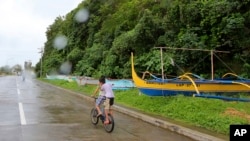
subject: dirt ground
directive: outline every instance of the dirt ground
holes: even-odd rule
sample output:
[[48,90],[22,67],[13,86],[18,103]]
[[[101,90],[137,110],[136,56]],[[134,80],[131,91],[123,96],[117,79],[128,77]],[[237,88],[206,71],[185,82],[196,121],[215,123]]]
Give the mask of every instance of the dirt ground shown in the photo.
[[244,119],[248,120],[249,124],[250,122],[250,115],[244,112],[242,112],[236,109],[232,108],[227,108],[224,113],[226,115],[235,116],[236,117],[240,117]]

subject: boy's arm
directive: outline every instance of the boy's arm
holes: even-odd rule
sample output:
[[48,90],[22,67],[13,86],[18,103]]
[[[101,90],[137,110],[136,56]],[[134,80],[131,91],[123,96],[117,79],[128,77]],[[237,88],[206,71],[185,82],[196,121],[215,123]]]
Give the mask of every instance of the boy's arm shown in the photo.
[[100,88],[99,84],[98,86],[94,92],[91,96],[91,97],[95,97]]

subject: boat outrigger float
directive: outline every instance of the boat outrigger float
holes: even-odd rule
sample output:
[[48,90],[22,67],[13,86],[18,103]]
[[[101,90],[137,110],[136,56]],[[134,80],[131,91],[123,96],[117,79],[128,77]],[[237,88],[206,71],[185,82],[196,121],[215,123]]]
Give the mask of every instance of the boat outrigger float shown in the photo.
[[[229,73],[225,74],[222,78],[218,79],[205,79],[195,74],[190,73],[186,73],[182,75],[172,79],[167,79],[159,78],[148,72],[154,79],[149,80],[145,80],[139,77],[136,72],[134,66],[133,53],[131,53],[131,62],[132,74],[132,78],[136,87],[144,94],[151,96],[168,96],[182,94],[186,96],[190,96],[199,97],[209,98],[222,99],[228,101],[239,101],[250,102],[250,98],[244,98],[224,96],[222,95],[236,94],[243,93],[250,94],[250,79],[246,79],[236,75],[237,74]],[[231,80],[225,77],[228,76],[233,76],[238,79]]]

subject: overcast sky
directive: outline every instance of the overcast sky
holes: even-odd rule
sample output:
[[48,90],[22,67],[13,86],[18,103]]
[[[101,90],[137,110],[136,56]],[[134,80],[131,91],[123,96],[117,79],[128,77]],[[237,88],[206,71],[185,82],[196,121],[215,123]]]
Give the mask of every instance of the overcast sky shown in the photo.
[[0,62],[0,67],[7,65],[12,66],[16,64],[19,64],[23,66],[25,61],[31,61],[33,66],[38,63],[41,56],[38,52],[39,52],[39,48],[43,47],[43,46],[46,41],[46,37],[45,33],[49,25],[53,24],[56,17],[65,15],[78,6],[78,4],[83,0],[0,0]]

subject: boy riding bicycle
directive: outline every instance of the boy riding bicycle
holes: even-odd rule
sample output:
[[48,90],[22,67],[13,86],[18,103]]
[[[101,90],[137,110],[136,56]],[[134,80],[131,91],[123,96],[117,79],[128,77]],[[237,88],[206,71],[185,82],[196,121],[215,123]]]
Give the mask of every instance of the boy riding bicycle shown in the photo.
[[[98,91],[100,90],[99,96],[98,97],[96,101],[96,108],[98,112],[98,113],[97,117],[98,116],[102,115],[102,113],[100,109],[100,105],[104,102],[105,115],[105,117],[109,117],[108,116],[109,112],[111,115],[112,111],[111,107],[114,103],[114,94],[112,88],[112,84],[106,83],[105,78],[104,76],[101,76],[99,80],[99,84],[98,88],[97,88],[92,96],[95,96]],[[108,124],[109,122],[108,118],[106,118],[106,119],[104,123],[104,124]]]

